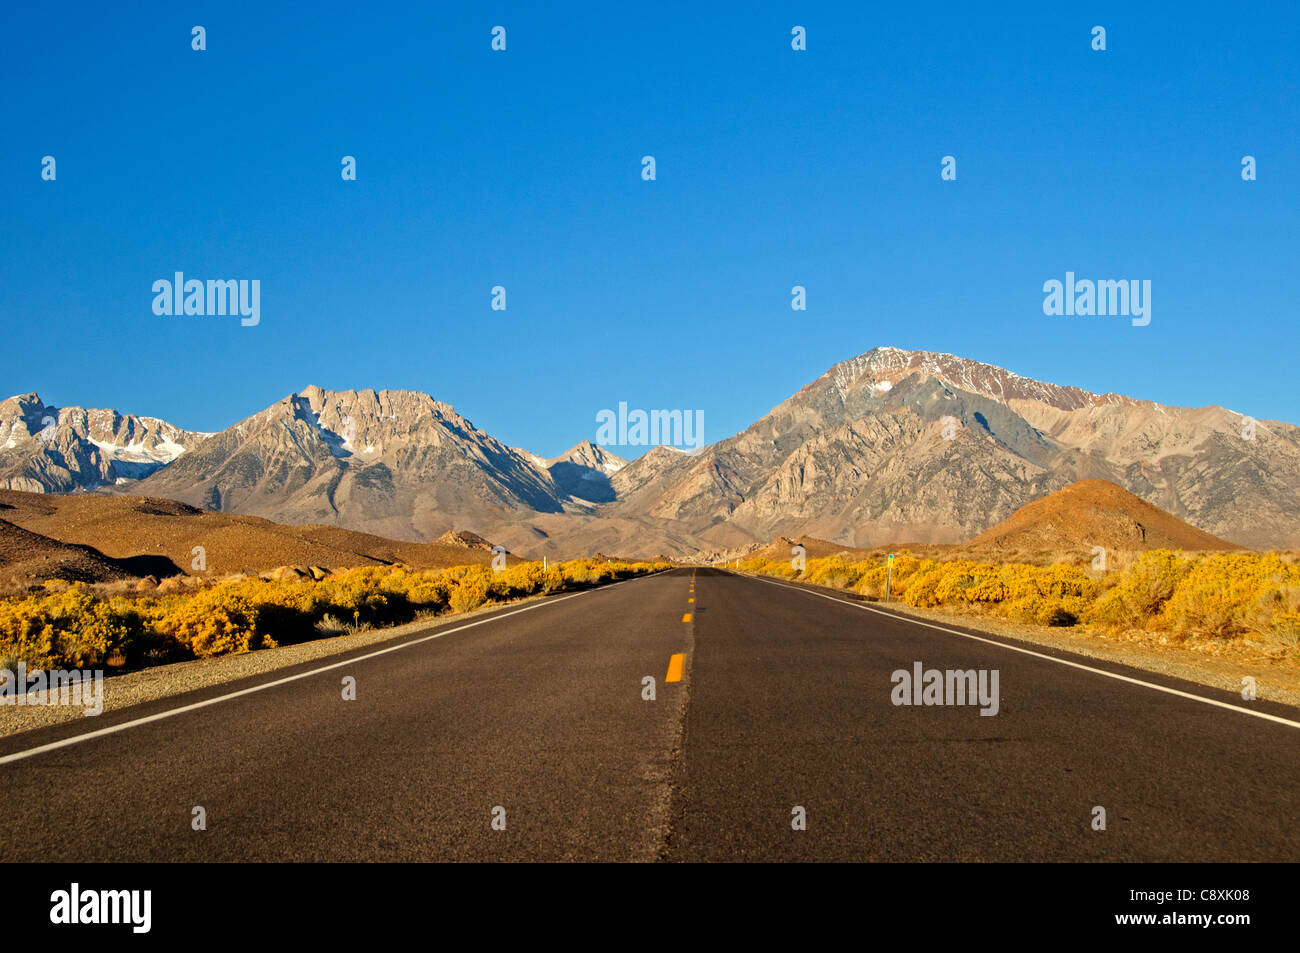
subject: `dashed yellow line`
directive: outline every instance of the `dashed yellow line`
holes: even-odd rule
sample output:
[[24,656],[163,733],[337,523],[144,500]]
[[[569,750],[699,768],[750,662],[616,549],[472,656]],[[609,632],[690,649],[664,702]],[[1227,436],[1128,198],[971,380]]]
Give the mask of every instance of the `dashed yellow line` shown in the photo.
[[688,612],[683,615],[682,622],[687,623],[691,622],[692,618],[692,614]]
[[671,655],[665,682],[678,682],[681,680],[684,662],[684,653],[679,653]]
[[693,604],[695,600],[692,596],[691,598],[688,598],[688,603],[692,603]]

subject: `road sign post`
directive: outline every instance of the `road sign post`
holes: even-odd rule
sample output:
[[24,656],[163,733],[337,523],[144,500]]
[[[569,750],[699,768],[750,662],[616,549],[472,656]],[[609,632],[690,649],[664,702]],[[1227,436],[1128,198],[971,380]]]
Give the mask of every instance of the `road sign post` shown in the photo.
[[885,589],[885,602],[890,602],[890,592],[892,584],[892,570],[895,554],[891,553],[887,557],[887,581]]

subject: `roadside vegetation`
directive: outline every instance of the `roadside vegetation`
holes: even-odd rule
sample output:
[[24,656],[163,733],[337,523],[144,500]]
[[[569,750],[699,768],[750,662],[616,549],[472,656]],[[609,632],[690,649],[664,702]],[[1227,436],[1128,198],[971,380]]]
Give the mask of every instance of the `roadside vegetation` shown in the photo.
[[[1249,639],[1283,655],[1300,659],[1300,566],[1293,554],[1271,553],[1193,554],[1155,549],[1125,560],[1123,565],[1108,573],[1058,562],[1047,565],[919,558],[905,551],[895,557],[888,599],[919,608],[942,608],[1046,626],[1082,626],[1111,633],[1139,630],[1167,635],[1179,642],[1193,637],[1228,640]],[[741,570],[852,591],[872,600],[884,600],[888,570],[884,559],[852,561],[835,556],[808,560],[805,569],[796,572],[789,560],[755,559],[738,563]]]
[[439,570],[412,570],[402,567],[365,567],[329,574],[320,579],[243,577],[212,583],[190,576],[169,592],[114,594],[111,589],[55,581],[48,583],[43,594],[0,599],[0,668],[12,668],[20,661],[39,670],[102,665],[131,668],[250,651],[474,610],[486,605],[524,597],[571,590],[648,573],[668,565],[598,560],[576,560],[543,566],[525,561],[498,572],[483,566],[463,566]]

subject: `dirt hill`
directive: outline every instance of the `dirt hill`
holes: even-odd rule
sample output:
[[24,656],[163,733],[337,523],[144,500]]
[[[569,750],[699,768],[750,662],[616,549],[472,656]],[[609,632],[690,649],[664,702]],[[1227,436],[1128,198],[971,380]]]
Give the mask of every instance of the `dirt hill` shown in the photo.
[[56,578],[70,582],[106,582],[143,575],[89,547],[65,544],[42,535],[31,532],[0,518],[0,589],[22,590]]
[[810,536],[803,535],[797,538],[779,537],[764,547],[755,550],[744,558],[761,558],[781,561],[792,559],[792,550],[795,545],[802,545],[806,552],[806,559],[816,559],[846,553],[850,559],[864,558],[868,550],[851,547]]
[[1097,545],[1116,552],[1162,548],[1196,551],[1209,550],[1234,550],[1240,548],[1192,526],[1109,481],[1090,479],[1077,482],[1023,506],[1008,518],[972,539],[964,549],[1031,552],[1088,549]]
[[[171,500],[95,494],[57,495],[0,490],[0,519],[39,537],[56,547],[62,544],[90,547],[107,560],[100,573],[88,562],[82,567],[96,577],[84,581],[108,581],[126,575],[168,576],[179,571],[194,572],[195,547],[203,547],[207,568],[199,574],[217,577],[240,572],[258,573],[286,565],[319,566],[336,569],[401,562],[415,568],[440,568],[456,565],[491,563],[490,544],[403,542],[335,527],[282,525],[262,518],[205,511]],[[26,547],[43,560],[55,550],[8,530],[5,545],[17,555]]]
[[434,543],[451,548],[483,550],[491,551],[493,544],[477,534],[466,531],[449,530],[437,539]]

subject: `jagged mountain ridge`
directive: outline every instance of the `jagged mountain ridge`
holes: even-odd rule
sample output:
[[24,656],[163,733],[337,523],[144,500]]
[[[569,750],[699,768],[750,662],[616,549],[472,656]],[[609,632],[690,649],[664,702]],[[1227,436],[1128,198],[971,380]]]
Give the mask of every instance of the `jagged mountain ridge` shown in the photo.
[[563,513],[566,501],[547,473],[525,452],[510,448],[478,429],[449,405],[412,391],[327,391],[313,385],[215,435],[199,449],[135,487],[132,492],[176,499],[202,507],[256,515],[292,523],[329,523],[400,539],[435,539],[443,533],[518,512]]
[[190,449],[202,444],[210,435],[184,430],[158,418],[122,414],[110,409],[47,406],[36,393],[29,393],[0,401],[0,488],[38,492],[66,492],[100,488],[143,478],[165,467]]
[[544,462],[547,470],[561,493],[571,498],[596,504],[611,502],[618,498],[611,478],[629,462],[589,440],[584,440],[559,457]]

